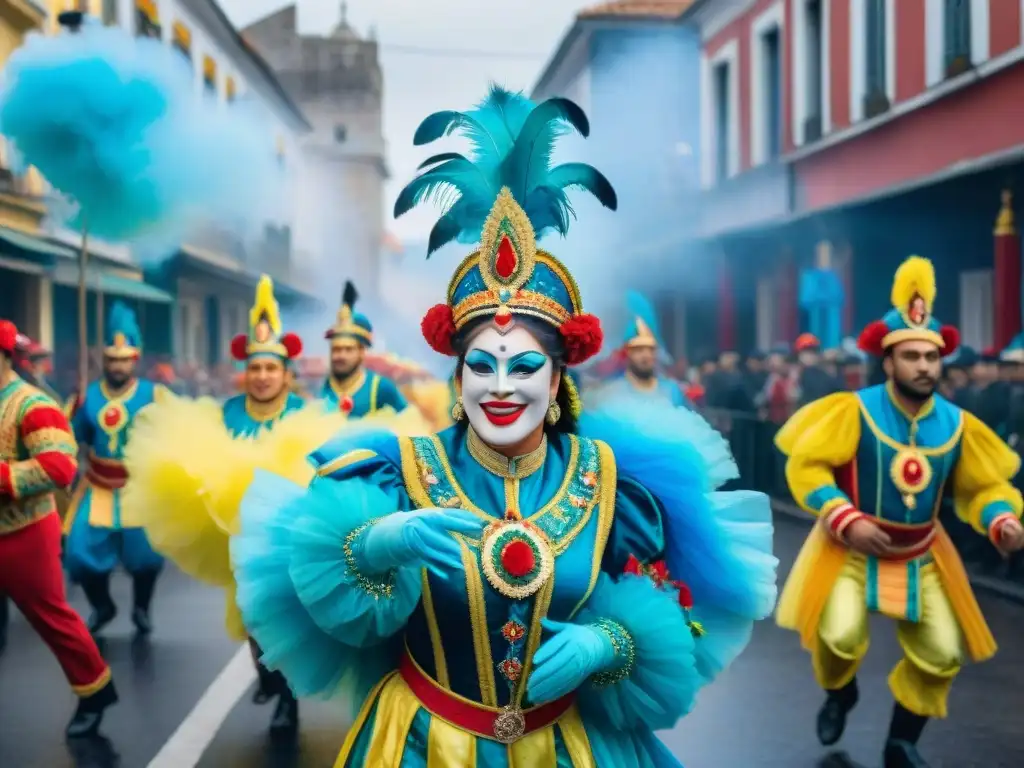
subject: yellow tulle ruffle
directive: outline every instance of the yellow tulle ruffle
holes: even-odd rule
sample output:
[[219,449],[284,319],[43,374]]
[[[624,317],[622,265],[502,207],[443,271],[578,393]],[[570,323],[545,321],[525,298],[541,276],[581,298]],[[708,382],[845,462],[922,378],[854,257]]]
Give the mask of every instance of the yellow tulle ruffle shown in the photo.
[[145,530],[153,548],[195,579],[229,590],[226,623],[232,637],[241,633],[241,624],[233,604],[234,583],[229,550],[229,538],[238,528],[240,503],[257,469],[267,470],[304,486],[314,475],[306,455],[344,429],[384,428],[402,435],[423,435],[433,431],[417,409],[410,408],[398,414],[389,409],[355,421],[315,403],[289,414],[273,427],[254,438],[234,438],[224,425],[220,404],[209,398],[195,400],[173,396],[147,407],[136,419],[124,459],[130,476],[122,497],[122,506]]
[[440,431],[452,425],[451,413],[452,403],[451,387],[445,382],[434,380],[412,382],[402,388],[402,393],[412,405],[416,406],[435,431]]

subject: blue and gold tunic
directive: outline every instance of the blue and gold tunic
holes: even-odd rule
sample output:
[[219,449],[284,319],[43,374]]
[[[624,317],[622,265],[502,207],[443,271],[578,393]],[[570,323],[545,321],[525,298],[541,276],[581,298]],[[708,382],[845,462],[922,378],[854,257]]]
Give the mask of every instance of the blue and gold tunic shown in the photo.
[[234,437],[254,437],[264,430],[269,429],[286,414],[304,408],[305,402],[302,397],[290,391],[282,402],[275,402],[265,406],[250,400],[247,395],[241,394],[228,399],[223,406],[223,418],[225,426]]
[[164,397],[165,390],[162,386],[145,379],[136,379],[121,393],[113,396],[105,381],[92,382],[75,408],[70,422],[80,447],[88,452],[87,469],[77,487],[65,520],[65,533],[70,532],[78,514],[84,514],[91,527],[117,529],[138,527],[138,523],[121,512],[121,491],[127,480],[127,471],[124,465],[124,452],[130,437],[132,424],[141,410]]
[[[1021,516],[1022,496],[1009,482],[1019,468],[1020,458],[978,419],[936,394],[914,415],[898,403],[890,382],[853,393],[837,393],[803,407],[780,431],[775,441],[788,458],[786,476],[795,499],[805,509],[823,519],[824,530],[838,537],[859,514],[869,515],[892,539],[891,558],[862,557],[868,608],[912,623],[922,619],[921,586],[924,569],[937,568],[970,652],[976,661],[991,656],[996,647],[971,591],[958,556],[937,518],[944,498],[951,495],[958,516],[984,535],[991,535],[1005,516]],[[833,545],[825,534],[815,531],[798,559],[779,604],[779,623],[802,633],[811,643],[825,598],[846,560],[846,548]]]
[[326,379],[322,392],[322,397],[330,408],[345,411],[353,418],[358,418],[390,406],[397,412],[407,407],[406,400],[392,381],[375,373],[360,369],[353,382],[343,388],[330,376]]

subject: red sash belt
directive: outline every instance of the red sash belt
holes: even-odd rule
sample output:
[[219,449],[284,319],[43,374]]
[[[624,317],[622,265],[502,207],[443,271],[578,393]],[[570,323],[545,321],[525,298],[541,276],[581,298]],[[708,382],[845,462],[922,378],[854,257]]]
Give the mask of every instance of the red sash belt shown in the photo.
[[90,452],[87,479],[93,485],[112,490],[123,488],[128,478],[128,472],[123,462],[119,460],[100,458]]
[[894,524],[879,518],[869,518],[875,523],[891,538],[891,552],[885,559],[898,561],[914,559],[927,553],[933,543],[936,533],[936,526],[931,522],[919,525]]
[[399,673],[423,707],[433,714],[463,730],[485,738],[505,743],[509,743],[525,735],[552,725],[572,706],[575,700],[575,693],[568,694],[557,700],[535,707],[519,711],[513,711],[514,716],[521,715],[524,726],[521,733],[515,738],[506,738],[499,724],[499,719],[509,717],[509,710],[491,708],[468,700],[442,688],[424,672],[406,651],[401,660]]

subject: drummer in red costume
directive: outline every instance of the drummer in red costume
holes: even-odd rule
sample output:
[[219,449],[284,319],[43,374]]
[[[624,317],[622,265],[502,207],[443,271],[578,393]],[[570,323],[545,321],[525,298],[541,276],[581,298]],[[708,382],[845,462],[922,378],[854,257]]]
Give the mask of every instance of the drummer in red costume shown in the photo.
[[109,669],[80,616],[67,604],[61,560],[61,526],[52,492],[72,484],[77,470],[76,444],[61,408],[49,397],[14,374],[13,361],[18,333],[13,323],[0,320],[0,592],[9,596],[56,656],[74,692],[79,696],[79,705],[66,730],[68,738],[90,736],[97,732],[105,709],[118,700]]

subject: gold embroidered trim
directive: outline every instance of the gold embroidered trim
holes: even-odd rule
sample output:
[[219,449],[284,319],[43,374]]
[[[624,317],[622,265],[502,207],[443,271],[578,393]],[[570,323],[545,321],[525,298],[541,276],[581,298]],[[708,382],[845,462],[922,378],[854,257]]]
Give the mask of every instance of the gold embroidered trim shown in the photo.
[[424,568],[422,572],[422,597],[423,607],[432,648],[437,682],[443,689],[450,690],[450,682],[445,653],[429,580],[428,570]]
[[600,441],[595,441],[598,451],[600,466],[599,470],[601,486],[597,495],[598,516],[598,525],[592,558],[591,577],[586,591],[570,614],[571,619],[582,609],[595,589],[600,576],[604,554],[614,521],[617,486],[617,467],[613,453],[608,445]]
[[504,478],[520,480],[530,476],[542,467],[547,455],[548,445],[547,435],[542,436],[541,444],[534,451],[519,457],[509,458],[487,445],[471,426],[467,431],[467,448],[474,460],[494,475]]
[[487,706],[497,707],[496,683],[487,620],[483,582],[480,573],[481,566],[476,556],[463,537],[459,537],[468,598],[474,648],[482,703]]
[[376,452],[368,449],[355,449],[333,459],[320,467],[317,471],[317,475],[321,477],[328,476],[353,464],[374,458],[378,455]]

